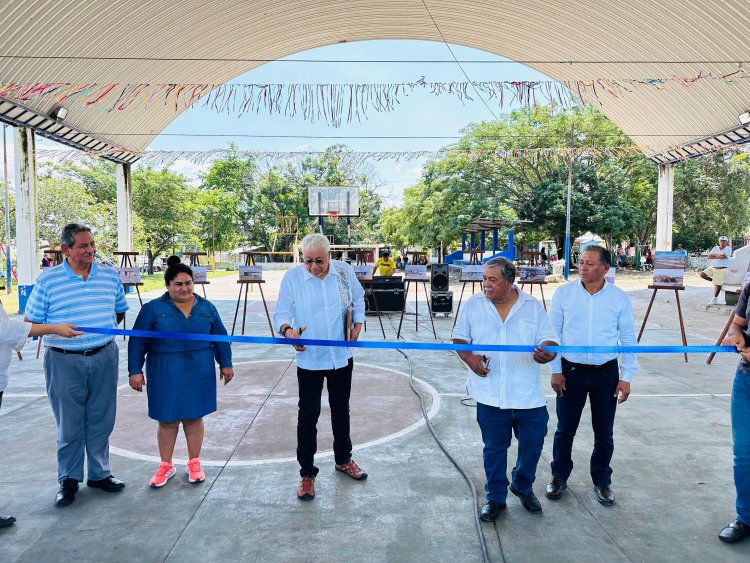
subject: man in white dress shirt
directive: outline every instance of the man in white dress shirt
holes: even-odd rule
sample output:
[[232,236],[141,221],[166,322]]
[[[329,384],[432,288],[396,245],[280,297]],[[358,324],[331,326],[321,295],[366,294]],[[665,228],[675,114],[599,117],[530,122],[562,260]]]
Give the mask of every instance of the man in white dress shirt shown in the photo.
[[[0,304],[0,406],[2,402],[2,397],[8,383],[8,371],[13,350],[20,351],[29,336],[40,336],[50,334],[55,334],[65,337],[71,337],[84,334],[74,330],[75,326],[68,324],[53,324],[49,325],[28,323],[21,320],[10,319]],[[0,528],[12,525],[16,519],[12,516],[0,515]]]
[[[529,512],[540,513],[542,508],[532,489],[549,419],[543,390],[539,378],[539,364],[551,361],[556,355],[538,346],[557,344],[557,339],[546,313],[538,301],[514,286],[515,266],[504,258],[493,258],[485,264],[483,275],[483,293],[472,296],[462,309],[452,336],[454,343],[537,346],[533,353],[477,353],[462,351],[458,354],[468,367],[467,393],[477,401],[477,421],[483,434],[487,500],[479,517],[484,521],[493,521],[506,506],[507,488],[518,497]],[[510,484],[507,478],[507,452],[513,432],[518,439],[518,455]]]
[[[274,325],[284,338],[299,339],[304,331],[304,339],[344,340],[348,323],[351,327],[350,340],[357,340],[365,317],[364,291],[351,266],[344,262],[330,259],[330,242],[321,234],[310,234],[301,241],[303,263],[287,272],[282,280],[274,316]],[[335,469],[358,481],[368,477],[351,458],[350,420],[349,405],[353,365],[351,349],[346,347],[295,346],[299,389],[297,436],[297,459],[300,465],[301,482],[297,490],[297,498],[310,501],[315,495],[314,483],[319,470],[313,463],[317,447],[317,422],[320,414],[322,390],[325,379],[327,383],[334,444]]]
[[[553,500],[559,499],[567,487],[567,481],[573,469],[571,454],[573,442],[587,398],[591,404],[594,447],[590,463],[590,471],[597,499],[604,506],[614,505],[615,496],[610,487],[612,470],[610,464],[614,449],[613,428],[617,404],[626,401],[630,392],[630,383],[638,368],[636,354],[623,354],[622,364],[618,366],[617,354],[563,353],[550,364],[552,373],[551,384],[557,395],[557,409],[558,424],[553,443],[552,480],[546,490],[546,496]],[[564,285],[555,292],[550,310],[550,319],[564,346],[628,346],[637,344],[630,299],[624,291],[606,282],[604,277],[610,266],[610,253],[604,247],[592,246],[584,252],[579,263],[579,280]]]
[[708,255],[709,263],[709,267],[698,274],[703,279],[710,281],[714,284],[714,295],[711,304],[717,304],[720,291],[728,270],[729,260],[732,255],[731,247],[728,246],[729,239],[725,236],[719,236],[719,245],[712,248]]

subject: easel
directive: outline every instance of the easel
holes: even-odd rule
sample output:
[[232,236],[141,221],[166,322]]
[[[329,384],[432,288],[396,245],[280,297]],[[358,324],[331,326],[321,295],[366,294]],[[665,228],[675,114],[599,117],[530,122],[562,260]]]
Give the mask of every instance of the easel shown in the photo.
[[[683,286],[648,285],[648,289],[653,289],[653,293],[643,321],[637,340],[639,343],[647,321],[655,298],[658,290],[662,289],[667,290],[674,290],[675,294],[678,312],[682,341],[683,345],[687,346],[686,334],[685,332],[683,319],[681,309],[679,294],[678,292],[686,288]],[[685,362],[688,363],[687,353],[684,353]]]
[[[189,257],[189,267],[197,266],[201,266],[200,261],[200,256],[207,256],[207,252],[186,252],[182,254]],[[201,285],[204,295],[204,299],[206,296],[205,284],[206,285],[211,283],[207,280],[203,281],[193,281],[193,285]]]
[[540,288],[541,295],[545,311],[547,311],[545,298],[543,291],[543,285],[545,285],[548,283],[545,281],[536,281],[532,282],[520,282],[520,289],[523,290],[525,285],[530,285],[529,295],[533,295],[533,287],[537,284]]
[[[55,250],[49,249],[44,251],[44,255],[48,255],[51,257],[52,267],[62,264],[63,260],[63,254],[62,250]],[[38,345],[36,353],[36,358],[39,359],[42,344],[43,336],[40,336],[38,340]],[[18,351],[18,358],[21,359],[21,355]]]
[[[386,337],[383,325],[380,311],[379,306],[377,300],[377,295],[373,285],[374,281],[374,276],[370,273],[362,277],[358,277],[358,281],[363,285],[368,284],[372,293],[373,302],[375,306],[377,316],[381,327],[381,331],[385,340]],[[364,325],[366,331],[366,322]]]
[[[406,285],[404,299],[404,303],[401,314],[397,335],[397,339],[399,338],[405,311],[410,285],[412,283],[419,283],[423,284],[423,288],[426,296],[428,310],[433,332],[434,338],[437,339],[432,313],[429,296],[427,290],[427,285],[430,281],[422,277],[409,277],[407,276],[403,278]],[[415,331],[418,331],[418,288],[415,292]]]
[[[724,328],[716,343],[716,347],[722,344],[722,342],[727,334],[730,327],[735,317],[735,313],[733,309]],[[712,352],[708,357],[706,363],[710,365],[713,359],[717,352]]]
[[470,255],[470,265],[482,265],[483,256],[485,251],[481,249],[472,249],[465,252]]
[[[120,265],[121,268],[132,268],[136,266],[131,258],[140,255],[136,252],[113,252],[113,254],[117,256],[121,256]],[[124,282],[122,285],[125,287],[130,287],[135,286],[140,305],[143,306],[142,299],[138,288],[144,284],[141,282]]]
[[[240,285],[231,334],[234,335],[240,302],[244,287],[244,300],[241,335],[244,335],[246,320],[247,298],[249,287],[254,284],[258,284],[268,323],[272,338],[274,333],[272,324],[268,310],[266,301],[263,293],[262,286],[266,281],[261,279],[259,280],[236,280]],[[253,252],[249,251],[244,251],[239,254],[245,256],[244,266],[254,266],[255,262]]]
[[476,294],[475,293],[475,285],[476,283],[480,284],[480,290],[482,286],[483,280],[463,279],[463,278],[458,280],[462,284],[462,288],[459,300],[454,317],[453,327],[455,327],[460,309],[464,292],[467,283],[472,283],[472,295]]

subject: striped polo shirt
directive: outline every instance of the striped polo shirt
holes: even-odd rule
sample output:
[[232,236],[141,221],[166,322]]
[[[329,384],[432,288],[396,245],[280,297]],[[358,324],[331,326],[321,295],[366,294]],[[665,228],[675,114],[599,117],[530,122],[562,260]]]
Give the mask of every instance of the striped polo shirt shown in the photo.
[[[90,274],[86,280],[72,271],[66,260],[62,264],[44,271],[38,278],[25,308],[25,317],[33,322],[49,324],[68,323],[83,326],[102,328],[117,328],[116,314],[125,312],[128,308],[119,274],[114,268],[94,262],[91,266]],[[86,350],[107,344],[113,336],[87,333],[74,338],[67,338],[56,335],[47,335],[44,339],[45,345],[71,350]]]

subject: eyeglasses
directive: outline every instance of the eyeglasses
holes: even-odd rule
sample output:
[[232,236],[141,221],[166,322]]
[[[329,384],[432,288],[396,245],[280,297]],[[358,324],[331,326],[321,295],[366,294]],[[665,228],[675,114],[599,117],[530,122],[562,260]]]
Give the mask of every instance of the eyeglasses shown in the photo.
[[314,264],[321,265],[325,263],[326,259],[322,258],[319,258],[315,259],[304,259],[304,264],[306,265],[310,265]]

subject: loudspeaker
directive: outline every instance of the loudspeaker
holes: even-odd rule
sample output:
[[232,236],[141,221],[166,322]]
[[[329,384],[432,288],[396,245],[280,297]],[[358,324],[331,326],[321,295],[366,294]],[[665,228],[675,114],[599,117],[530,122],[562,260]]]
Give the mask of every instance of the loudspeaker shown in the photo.
[[453,294],[452,290],[447,292],[431,292],[431,308],[433,313],[451,313],[453,304]]
[[431,291],[436,292],[444,292],[448,290],[449,284],[449,264],[436,264],[431,265]]
[[[399,288],[380,289],[376,287],[375,289],[365,288],[365,299],[366,311],[373,314],[377,311],[384,312],[400,312],[403,310],[405,301],[405,291],[403,287]],[[377,308],[374,300],[377,299]]]

